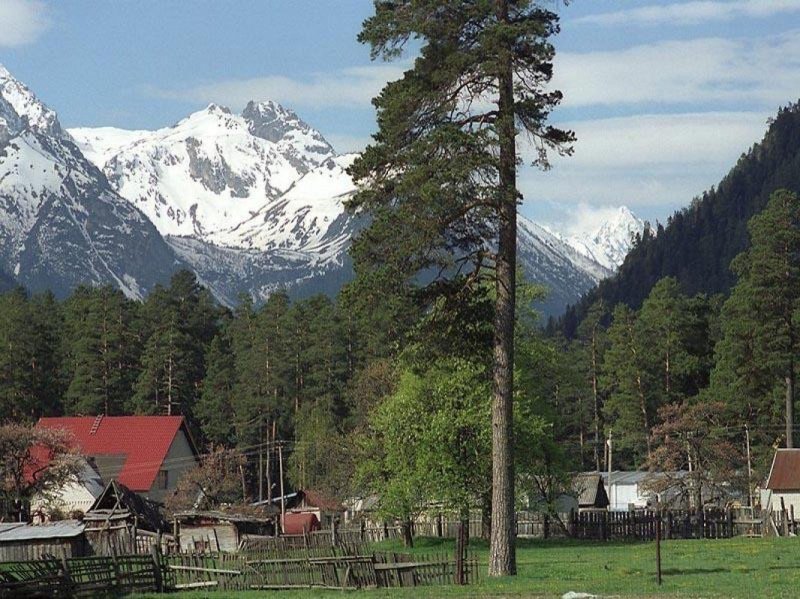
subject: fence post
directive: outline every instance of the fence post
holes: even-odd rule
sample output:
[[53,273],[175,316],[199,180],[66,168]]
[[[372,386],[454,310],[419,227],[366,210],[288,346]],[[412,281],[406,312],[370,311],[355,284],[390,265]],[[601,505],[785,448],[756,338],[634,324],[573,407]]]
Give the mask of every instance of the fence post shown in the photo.
[[576,526],[575,509],[571,507],[570,512],[570,537],[575,537],[576,535]]
[[543,522],[543,536],[546,541],[550,535],[549,516],[546,512],[544,515]]
[[605,511],[602,515],[602,527],[601,531],[603,540],[608,540],[609,537],[608,532],[608,524],[610,513]]
[[333,548],[338,546],[338,538],[337,531],[338,525],[338,519],[333,517],[331,524],[331,540]]
[[117,552],[116,547],[112,547],[111,555],[115,581],[114,581],[116,586],[119,586],[120,580],[120,573],[118,560],[118,556]]
[[164,587],[162,575],[161,553],[158,545],[153,544],[151,547],[151,555],[153,563],[153,570],[155,587],[155,591],[159,593],[164,592]]
[[365,542],[366,530],[366,521],[362,519],[360,522],[360,538],[361,542]]
[[661,554],[661,513],[660,509],[656,513],[655,531],[656,541],[656,558],[657,580],[659,587],[662,583]]
[[788,537],[789,530],[788,526],[788,522],[787,511],[785,505],[784,499],[785,498],[781,497],[781,509],[783,536]]
[[67,555],[66,548],[62,547],[62,556],[61,561],[63,572],[64,579],[68,590],[68,594],[72,592],[72,580],[70,571],[68,563],[68,559]]
[[459,520],[457,527],[456,547],[455,566],[455,584],[460,585],[464,585],[464,560],[466,547],[464,529],[464,520]]

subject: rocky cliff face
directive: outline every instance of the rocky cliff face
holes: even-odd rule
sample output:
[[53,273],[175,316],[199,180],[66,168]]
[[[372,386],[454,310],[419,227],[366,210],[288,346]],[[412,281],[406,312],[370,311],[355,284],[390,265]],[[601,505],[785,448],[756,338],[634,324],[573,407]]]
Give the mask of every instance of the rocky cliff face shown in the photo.
[[49,289],[62,296],[79,284],[116,285],[132,297],[142,297],[156,282],[165,281],[178,265],[175,255],[146,217],[112,189],[101,172],[84,157],[69,135],[62,128],[55,113],[40,102],[30,90],[10,76],[6,69],[0,69],[0,269],[12,274],[18,282],[33,290]]

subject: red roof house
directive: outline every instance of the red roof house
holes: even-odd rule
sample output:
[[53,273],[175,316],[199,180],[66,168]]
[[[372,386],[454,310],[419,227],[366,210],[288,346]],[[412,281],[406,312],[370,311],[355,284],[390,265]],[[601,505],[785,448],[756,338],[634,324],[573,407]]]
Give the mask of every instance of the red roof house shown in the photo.
[[182,416],[91,416],[86,417],[63,417],[41,418],[37,426],[67,430],[72,434],[81,453],[87,457],[100,474],[105,483],[115,479],[130,489],[155,501],[160,501],[174,489],[181,475],[198,463],[198,453]]

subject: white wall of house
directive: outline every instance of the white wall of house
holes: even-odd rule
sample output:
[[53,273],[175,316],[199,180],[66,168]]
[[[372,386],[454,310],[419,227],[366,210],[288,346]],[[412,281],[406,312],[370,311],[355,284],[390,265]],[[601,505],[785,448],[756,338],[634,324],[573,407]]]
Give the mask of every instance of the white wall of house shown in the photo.
[[638,484],[634,483],[615,483],[612,476],[612,482],[609,490],[610,510],[615,511],[627,511],[632,504],[637,509],[646,507],[649,496],[649,494],[642,494]]
[[55,510],[59,511],[64,515],[69,516],[72,512],[79,511],[84,513],[89,510],[96,498],[84,484],[77,482],[72,482],[66,484],[49,498],[44,498],[40,496],[35,497],[31,503],[31,512],[35,514],[39,512],[47,514]]

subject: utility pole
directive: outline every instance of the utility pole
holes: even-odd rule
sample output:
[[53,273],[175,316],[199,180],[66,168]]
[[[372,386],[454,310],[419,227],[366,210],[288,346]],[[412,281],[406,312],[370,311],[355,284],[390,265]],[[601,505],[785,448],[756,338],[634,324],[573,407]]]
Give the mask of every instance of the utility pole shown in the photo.
[[258,492],[258,498],[259,502],[263,502],[263,476],[264,472],[263,455],[264,444],[263,433],[263,418],[259,425],[259,437],[260,441],[259,446],[259,464],[258,483],[259,487]]
[[283,469],[282,448],[282,444],[278,444],[277,449],[278,449],[279,465],[280,482],[281,504],[281,530],[283,531],[285,519],[285,504],[284,481]]
[[753,494],[752,483],[751,452],[750,443],[749,426],[745,422],[746,444],[747,463],[748,479],[748,487],[749,505],[752,509],[754,503]]
[[608,474],[607,481],[608,487],[608,491],[609,507],[613,507],[612,496],[611,497],[612,491],[611,479],[612,475],[612,429],[609,429],[608,440],[607,438],[608,457],[607,466]]
[[271,466],[272,468],[271,459],[272,447],[274,439],[274,432],[270,433],[270,427],[267,430],[267,448],[266,471],[267,495],[267,500],[270,506],[272,506],[272,487]]

